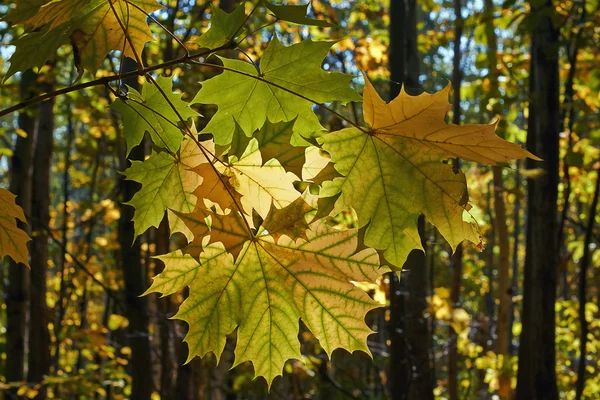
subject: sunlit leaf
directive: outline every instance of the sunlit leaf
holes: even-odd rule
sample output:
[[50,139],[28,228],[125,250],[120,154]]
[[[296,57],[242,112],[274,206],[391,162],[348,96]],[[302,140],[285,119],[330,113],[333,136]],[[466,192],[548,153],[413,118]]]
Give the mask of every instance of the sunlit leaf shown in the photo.
[[17,227],[17,219],[26,223],[26,219],[22,209],[15,202],[16,196],[7,190],[0,188],[0,260],[7,256],[11,257],[15,262],[24,264],[29,267],[27,243],[30,239],[26,232]]
[[126,144],[126,154],[129,155],[131,149],[141,143],[145,132],[149,133],[154,144],[159,147],[174,152],[178,151],[183,135],[182,131],[178,125],[179,117],[186,119],[199,115],[190,108],[188,103],[182,100],[180,94],[173,93],[172,86],[172,78],[162,77],[156,79],[157,86],[150,82],[143,85],[141,93],[132,88],[128,89],[128,99],[117,99],[111,107],[122,115],[123,123],[123,134]]
[[302,5],[277,5],[267,1],[265,1],[265,5],[278,19],[302,25],[310,25],[322,27],[330,27],[335,25],[325,20],[315,19],[306,17],[309,3]]
[[345,104],[350,101],[360,101],[360,96],[347,85],[353,77],[339,73],[330,73],[321,69],[321,64],[334,42],[306,40],[287,47],[282,45],[275,36],[262,57],[259,71],[251,64],[243,61],[220,58],[227,69],[221,74],[202,83],[202,88],[192,103],[215,104],[219,107],[217,112],[202,131],[213,134],[218,145],[228,145],[231,141],[237,122],[246,135],[250,136],[264,125],[267,119],[274,123],[295,120],[294,131],[303,136],[308,137],[323,130],[317,117],[312,110],[313,102],[321,103],[339,101]]
[[334,213],[353,207],[357,214],[359,227],[366,226],[365,245],[384,251],[385,258],[397,267],[401,267],[412,249],[423,249],[417,229],[417,219],[422,213],[436,227],[453,248],[465,239],[480,244],[481,236],[475,220],[465,212],[468,207],[468,197],[465,176],[460,172],[454,173],[450,165],[443,162],[452,157],[462,157],[469,160],[493,164],[532,155],[516,145],[504,141],[494,134],[494,125],[469,125],[461,126],[445,124],[444,116],[449,108],[447,88],[433,95],[408,96],[403,90],[398,97],[388,104],[383,101],[367,80],[365,88],[363,110],[368,129],[349,128],[326,135],[319,139],[325,150],[331,154],[336,169],[344,176],[324,183],[320,196],[329,197],[340,194],[335,206]]
[[196,40],[196,43],[203,47],[214,49],[224,45],[235,39],[235,35],[243,31],[242,29],[245,18],[245,4],[243,1],[234,11],[229,14],[217,7],[212,7],[212,15],[210,21],[210,28]]
[[186,321],[191,326],[185,339],[189,348],[189,359],[212,352],[219,358],[224,348],[226,336],[237,327],[236,365],[245,361],[252,361],[256,375],[265,377],[269,385],[276,376],[281,375],[284,364],[290,358],[301,359],[297,320],[302,319],[329,355],[335,348],[342,347],[350,351],[360,350],[369,353],[365,338],[373,332],[364,322],[365,314],[377,305],[365,292],[353,285],[351,281],[373,281],[386,270],[380,267],[377,253],[373,250],[364,250],[355,254],[357,242],[356,231],[339,231],[317,222],[308,232],[308,240],[291,240],[283,236],[277,243],[268,235],[260,235],[253,239],[249,238],[235,261],[220,243],[207,246],[197,262],[176,252],[162,258],[166,265],[164,272],[156,278],[149,292],[163,290],[171,293],[186,286],[190,286],[190,296],[183,304],[175,317]]

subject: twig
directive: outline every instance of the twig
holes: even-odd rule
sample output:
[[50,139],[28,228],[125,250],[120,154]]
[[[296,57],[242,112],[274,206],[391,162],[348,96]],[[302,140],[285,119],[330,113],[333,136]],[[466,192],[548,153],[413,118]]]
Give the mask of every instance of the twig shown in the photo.
[[87,82],[57,90],[34,97],[5,109],[0,112],[0,117],[4,116],[27,107],[53,98],[68,93],[91,87],[108,85],[108,83],[137,76],[142,76],[150,72],[186,62],[196,58],[202,57],[231,47],[230,43],[223,46],[184,56],[158,64],[141,69],[121,74],[116,74],[104,77]]

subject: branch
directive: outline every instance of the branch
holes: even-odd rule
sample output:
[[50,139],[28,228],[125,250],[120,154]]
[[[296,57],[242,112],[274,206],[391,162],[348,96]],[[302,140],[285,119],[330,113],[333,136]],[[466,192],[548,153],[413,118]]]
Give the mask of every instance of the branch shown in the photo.
[[122,74],[116,74],[104,77],[87,82],[57,90],[37,96],[0,111],[0,117],[4,116],[27,107],[53,98],[68,93],[91,87],[106,85],[111,82],[136,76],[142,76],[150,72],[162,69],[171,66],[191,61],[196,58],[206,56],[219,51],[231,48],[233,46],[229,43],[211,50],[207,50],[181,57],[158,64],[144,68],[140,70],[132,71]]

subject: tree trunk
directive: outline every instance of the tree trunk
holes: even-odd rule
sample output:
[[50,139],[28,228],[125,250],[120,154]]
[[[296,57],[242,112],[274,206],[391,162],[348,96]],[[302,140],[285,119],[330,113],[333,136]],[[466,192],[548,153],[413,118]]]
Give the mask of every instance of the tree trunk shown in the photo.
[[[463,34],[463,30],[462,5],[461,0],[454,0],[455,26],[455,35],[453,43],[454,56],[453,57],[453,63],[452,84],[454,92],[453,105],[453,124],[460,124],[461,116],[461,93],[460,93],[462,81],[461,62],[461,41]],[[448,330],[448,392],[449,400],[459,400],[458,385],[458,354],[457,341],[458,337],[456,331],[449,325]],[[453,308],[460,306],[460,295],[462,283],[461,282],[463,266],[463,247],[460,243],[451,259],[452,272],[450,298]],[[460,169],[460,161],[454,158],[453,165],[456,171]]]
[[[8,283],[6,289],[6,311],[7,315],[6,330],[6,353],[5,376],[7,382],[24,381],[25,344],[28,290],[28,270],[24,265],[18,264],[9,259]],[[19,135],[16,141],[15,150],[11,159],[11,176],[10,191],[17,195],[16,201],[22,208],[27,217],[31,217],[32,163],[36,137],[35,126],[35,119],[25,110],[19,114],[19,128],[26,132],[26,137]],[[22,74],[20,85],[21,97],[24,101],[33,96],[33,91],[36,75],[33,71],[29,70]],[[29,225],[19,223],[19,227],[30,233]],[[10,392],[16,397],[16,388]]]
[[[28,381],[38,383],[49,373],[50,359],[50,344],[48,326],[48,311],[46,302],[48,255],[48,237],[50,194],[50,174],[54,127],[54,114],[53,110],[55,101],[51,99],[40,104],[37,125],[37,138],[33,163],[31,225],[33,234],[31,250],[30,315],[29,330]],[[49,70],[40,86],[43,92],[51,92],[55,87]],[[41,386],[36,399],[45,399],[47,394],[45,386]]]
[[[141,295],[148,287],[146,267],[142,263],[141,246],[140,239],[133,240],[134,236],[134,226],[132,220],[134,212],[133,207],[120,203],[120,209],[121,215],[118,227],[118,239],[120,246],[120,255],[125,286],[125,293],[126,307],[125,314],[129,321],[128,334],[129,341],[132,352],[130,366],[132,381],[131,399],[149,400],[153,390],[152,377],[152,363],[150,342],[148,304],[147,297]],[[139,190],[140,186],[137,182],[126,180],[121,175],[119,182],[123,201],[128,201]],[[131,150],[130,159],[135,160],[144,160],[144,148],[143,143]],[[131,60],[126,59],[124,71],[136,69],[137,67]],[[139,86],[136,79],[127,83],[133,87]],[[123,158],[122,169],[126,161]],[[124,158],[124,153],[119,156]]]
[[[157,299],[159,315],[158,318],[158,324],[161,360],[160,361],[160,391],[161,399],[168,400],[172,399],[174,395],[174,371],[173,366],[174,358],[171,349],[173,338],[171,338],[172,323],[169,319],[171,311],[171,298],[168,296]],[[156,253],[159,255],[165,254],[169,252],[170,237],[169,232],[169,227],[166,214],[156,233]],[[155,258],[155,276],[164,271],[164,263]]]
[[[531,13],[537,17],[532,22],[531,66],[529,94],[529,114],[527,144],[528,150],[544,160],[542,165],[546,173],[534,179],[528,179],[528,189],[527,248],[524,272],[522,326],[519,353],[518,381],[516,395],[516,400],[554,400],[559,398],[556,383],[555,320],[556,280],[558,261],[557,188],[558,184],[560,112],[559,100],[558,45],[559,31],[553,24],[554,8],[551,0],[540,2],[531,2]],[[540,166],[539,162],[527,159],[527,168],[536,168]]]
[[[504,184],[501,167],[495,165],[492,169],[494,190],[494,205],[495,225],[497,232],[499,252],[498,265],[498,277],[497,298],[499,299],[496,329],[496,353],[502,356],[505,364],[509,355],[509,314],[511,299],[509,287],[510,281],[509,234],[508,230],[506,204],[504,196]],[[497,37],[495,32],[494,15],[494,5],[493,0],[485,0],[486,33],[488,45],[487,57],[489,62],[490,95],[487,96],[488,100],[499,95],[497,60]],[[511,385],[510,372],[503,364],[499,379],[499,395],[502,400],[509,400],[511,391]],[[492,119],[497,115],[492,108],[491,113]],[[499,136],[505,137],[500,131]]]
[[[180,400],[202,400],[205,398],[204,393],[205,381],[203,365],[203,359],[196,357],[188,363],[184,364],[188,355],[187,344],[180,341],[177,344],[177,351],[179,367],[177,373],[175,388],[175,399]],[[179,337],[183,337],[187,334],[188,328],[186,323],[182,322],[179,326],[181,330]],[[183,299],[189,297],[189,288],[185,287],[183,291]]]
[[71,156],[75,133],[72,113],[69,109],[67,112],[68,119],[67,126],[67,140],[64,159],[64,169],[62,179],[62,204],[63,208],[62,212],[61,243],[61,255],[57,270],[60,271],[60,275],[59,298],[56,307],[58,310],[54,326],[55,340],[51,363],[54,372],[58,371],[60,356],[60,346],[63,338],[62,325],[66,310],[65,298],[67,291],[68,281],[66,276],[67,268],[67,261],[68,225],[69,217],[68,206],[70,195],[70,176]]
[[576,400],[581,400],[585,386],[586,358],[586,349],[589,329],[586,318],[586,312],[587,276],[591,258],[592,251],[591,247],[592,239],[596,216],[597,208],[600,192],[600,170],[597,170],[596,186],[592,203],[588,212],[588,219],[584,242],[583,254],[580,262],[579,283],[579,310],[580,332],[580,355],[578,369],[578,376],[576,388]]
[[[514,188],[515,196],[513,212],[513,222],[514,226],[513,231],[512,269],[511,286],[511,296],[515,296],[519,295],[518,282],[521,279],[519,275],[519,249],[521,226],[520,218],[521,204],[521,181],[520,169],[522,164],[522,160],[517,160],[516,165],[515,179]],[[515,319],[515,303],[511,301],[510,306],[509,336],[508,340],[509,346],[509,351],[511,355],[516,355],[516,347],[513,343],[513,336],[512,329]]]
[[[425,254],[420,251],[412,251],[404,266],[407,271],[400,282],[395,275],[391,277],[390,294],[390,391],[393,399],[415,399],[424,400],[433,399],[433,376],[430,361],[430,335],[428,322],[424,315],[428,307],[427,298],[427,271]],[[417,0],[392,0],[390,6],[390,61],[391,81],[402,83],[409,93],[419,91],[419,70],[420,60],[418,52],[416,27],[417,17]],[[395,97],[400,91],[400,85],[391,85],[391,98]],[[419,230],[423,243],[424,217],[420,216],[419,221]]]
[[[431,337],[428,320],[425,316],[429,305],[427,300],[428,292],[426,258],[422,251],[416,250],[409,255],[405,266],[408,270],[408,276],[406,280],[408,287],[408,296],[405,300],[406,336],[410,351],[410,358],[412,362],[412,376],[408,400],[433,400],[434,383],[430,357]],[[419,219],[419,233],[421,237],[423,248],[427,248],[424,235],[424,228],[425,220],[422,215]]]
[[498,293],[497,297],[499,300],[496,330],[496,353],[503,356],[504,363],[499,378],[499,395],[502,400],[506,400],[510,399],[511,387],[511,381],[510,372],[505,364],[508,360],[509,355],[510,305],[511,307],[510,282],[509,235],[507,224],[507,215],[504,194],[504,184],[500,167],[493,167],[494,197],[494,207],[496,222],[496,228],[498,232],[499,257],[498,262]]
[[[408,344],[405,337],[405,324],[404,299],[406,295],[404,285],[400,283],[400,276],[392,271],[390,275],[390,286],[389,290],[390,306],[389,336],[390,340],[390,355],[389,374],[390,392],[392,400],[407,400],[412,375]],[[402,83],[405,77],[405,66],[406,62],[405,51],[407,15],[405,0],[390,0],[390,45],[389,54],[391,78],[390,89],[390,98],[392,99],[401,91],[397,85]]]
[[579,28],[572,36],[567,43],[566,48],[566,52],[568,56],[569,70],[564,86],[564,98],[561,116],[561,132],[567,133],[567,151],[562,161],[563,183],[562,196],[563,194],[562,209],[560,215],[558,233],[558,243],[560,251],[561,293],[562,298],[568,300],[568,275],[569,257],[567,248],[567,244],[564,240],[567,220],[570,206],[571,186],[571,180],[569,169],[568,157],[572,147],[573,141],[574,111],[574,81],[577,70],[577,62],[579,51],[581,37],[586,16],[586,5],[584,0],[578,22]]

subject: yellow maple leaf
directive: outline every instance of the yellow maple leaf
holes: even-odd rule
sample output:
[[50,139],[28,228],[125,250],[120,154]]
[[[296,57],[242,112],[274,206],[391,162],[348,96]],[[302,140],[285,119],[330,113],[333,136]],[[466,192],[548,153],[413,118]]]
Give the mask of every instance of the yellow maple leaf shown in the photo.
[[367,78],[365,84],[363,109],[365,121],[370,127],[373,133],[379,140],[393,146],[397,143],[398,138],[407,139],[440,152],[447,157],[455,157],[488,165],[495,165],[516,159],[528,157],[538,160],[540,159],[517,144],[508,142],[499,137],[495,133],[496,124],[477,124],[459,125],[446,123],[445,116],[451,107],[447,97],[452,86],[448,85],[443,89],[433,94],[423,93],[417,96],[408,96],[403,87],[398,97],[387,103],[379,96]]
[[30,239],[26,232],[18,227],[16,221],[17,219],[23,222],[27,222],[23,210],[15,203],[16,195],[5,189],[0,189],[0,260],[7,256],[11,257],[15,262],[24,264],[29,267],[27,243]]
[[458,125],[446,124],[444,117],[450,106],[447,99],[449,87],[437,93],[409,96],[403,89],[398,97],[388,104],[380,98],[370,82],[366,80],[363,109],[368,128],[348,128],[325,135],[319,139],[326,151],[330,153],[336,169],[343,176],[324,183],[320,194],[321,198],[337,199],[332,212],[337,213],[352,207],[357,212],[359,228],[366,227],[365,245],[384,251],[384,257],[394,266],[401,267],[412,249],[422,249],[417,227],[418,216],[423,215],[435,226],[454,249],[463,239],[480,244],[481,236],[475,219],[467,213],[469,208],[467,187],[464,175],[460,171],[454,172],[446,160],[456,157],[492,165],[523,157],[537,158],[517,145],[507,142],[495,135],[495,124]]
[[64,28],[68,24],[68,33],[71,43],[77,48],[79,60],[82,67],[90,71],[94,75],[108,52],[112,50],[123,51],[124,55],[138,61],[145,43],[154,39],[146,21],[147,15],[162,7],[154,0],[92,0],[88,1],[74,0],[53,0],[41,7],[37,13],[25,22],[26,26],[35,29],[43,28],[50,32]]

